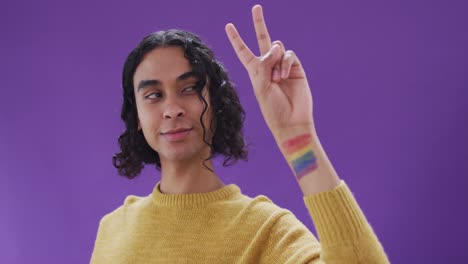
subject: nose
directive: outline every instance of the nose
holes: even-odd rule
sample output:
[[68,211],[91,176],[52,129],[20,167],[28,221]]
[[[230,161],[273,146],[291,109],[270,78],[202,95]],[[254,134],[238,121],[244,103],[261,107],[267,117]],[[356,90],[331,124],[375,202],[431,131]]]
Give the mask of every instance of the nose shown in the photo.
[[179,118],[185,116],[185,109],[178,103],[174,101],[167,103],[163,113],[163,118],[166,119],[170,119]]

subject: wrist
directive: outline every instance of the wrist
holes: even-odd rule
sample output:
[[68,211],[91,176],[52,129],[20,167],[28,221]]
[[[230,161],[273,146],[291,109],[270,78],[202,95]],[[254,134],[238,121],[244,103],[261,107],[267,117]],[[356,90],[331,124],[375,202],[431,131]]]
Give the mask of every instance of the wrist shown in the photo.
[[316,130],[314,124],[305,124],[303,125],[297,125],[285,127],[280,128],[271,130],[277,144],[282,152],[284,152],[284,146],[283,146],[285,142],[294,138],[303,135],[310,135],[313,141],[316,141],[318,138]]
[[301,127],[293,127],[277,135],[277,143],[280,148],[283,155],[293,172],[304,194],[309,195],[325,191],[331,190],[340,184],[340,179],[328,158],[320,142],[315,129],[311,126],[303,126]]

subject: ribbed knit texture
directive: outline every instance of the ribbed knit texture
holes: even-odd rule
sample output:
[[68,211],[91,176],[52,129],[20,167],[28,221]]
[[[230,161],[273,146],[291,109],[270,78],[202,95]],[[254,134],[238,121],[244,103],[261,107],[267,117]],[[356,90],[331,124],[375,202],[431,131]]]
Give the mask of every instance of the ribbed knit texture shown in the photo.
[[279,207],[262,195],[252,198],[242,194],[238,186],[231,184],[213,192],[192,194],[164,194],[160,192],[158,183],[150,195],[143,197],[130,195],[125,198],[124,204],[101,219],[91,260],[91,264],[110,263],[116,264],[123,263],[389,263],[382,247],[345,182],[341,181],[340,185],[334,190],[304,197],[304,201],[315,224],[321,244],[316,238],[290,211]]

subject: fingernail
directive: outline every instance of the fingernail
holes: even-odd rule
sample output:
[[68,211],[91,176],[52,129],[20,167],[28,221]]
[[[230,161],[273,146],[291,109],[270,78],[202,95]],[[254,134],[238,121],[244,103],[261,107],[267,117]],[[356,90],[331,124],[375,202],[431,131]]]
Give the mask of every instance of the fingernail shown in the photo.
[[281,77],[280,78],[280,74],[279,70],[275,69],[273,71],[273,80],[278,81]]
[[272,54],[275,55],[278,53],[280,48],[279,47],[277,44],[275,44],[272,51]]
[[286,77],[287,73],[286,70],[282,70],[281,73],[281,78],[286,79],[287,75]]

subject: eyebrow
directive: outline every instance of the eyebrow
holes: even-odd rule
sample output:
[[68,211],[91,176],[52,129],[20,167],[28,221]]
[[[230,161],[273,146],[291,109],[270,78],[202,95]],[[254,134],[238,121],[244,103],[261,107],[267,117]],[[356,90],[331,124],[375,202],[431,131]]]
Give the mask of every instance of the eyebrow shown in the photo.
[[[150,79],[152,80],[141,80],[138,85],[137,90],[137,92],[151,86],[157,86],[161,85],[162,82],[160,80],[154,79]],[[190,72],[186,72],[177,77],[176,80],[178,82],[186,80],[192,77],[197,77],[197,74],[193,71],[188,71]]]

